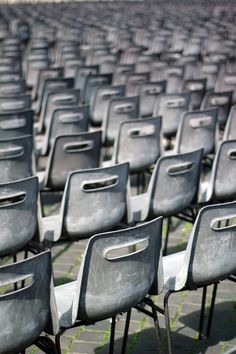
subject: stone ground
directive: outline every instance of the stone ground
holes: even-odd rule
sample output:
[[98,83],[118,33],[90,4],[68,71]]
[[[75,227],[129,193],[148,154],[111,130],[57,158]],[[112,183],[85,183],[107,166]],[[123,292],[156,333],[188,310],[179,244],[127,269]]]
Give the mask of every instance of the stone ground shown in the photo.
[[[236,353],[236,284],[229,281],[225,281],[219,284],[214,315],[211,338],[207,340],[197,341],[197,332],[200,309],[201,297],[202,290],[175,294],[170,297],[170,308],[173,348],[173,354],[197,354],[202,353],[207,354]],[[69,330],[62,337],[62,349],[63,354],[103,354],[108,353],[109,345],[110,321],[106,320],[89,327],[80,327]],[[78,241],[80,242],[63,243],[57,244],[52,248],[55,285],[63,284],[72,280],[76,279],[78,272],[81,260],[87,241]],[[133,309],[131,320],[127,350],[127,354],[153,354],[157,352],[154,327],[151,319],[139,312]],[[187,239],[191,229],[191,224],[180,222],[176,219],[170,236],[169,253],[176,252],[185,248]],[[124,314],[118,320],[116,328],[115,345],[115,354],[119,354],[122,342],[122,336],[125,320]],[[166,352],[166,348],[165,325],[163,316],[159,314],[159,319],[163,344]],[[37,354],[42,353],[35,347],[31,347],[25,352],[28,354]],[[163,301],[163,294],[155,298],[157,304],[162,305]],[[212,288],[209,286],[208,295],[208,309]],[[47,214],[54,211],[47,209]]]

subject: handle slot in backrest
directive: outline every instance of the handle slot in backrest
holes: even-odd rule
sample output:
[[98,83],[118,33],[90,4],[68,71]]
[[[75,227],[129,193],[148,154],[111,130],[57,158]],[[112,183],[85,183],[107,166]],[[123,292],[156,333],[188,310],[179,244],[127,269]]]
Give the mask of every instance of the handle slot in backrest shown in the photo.
[[226,76],[224,79],[224,83],[230,85],[236,85],[236,76]]
[[5,296],[9,296],[21,290],[21,289],[25,289],[29,288],[33,285],[35,280],[33,274],[28,274],[24,275],[19,275],[13,278],[16,278],[12,280],[8,279],[1,280],[0,291],[0,298],[4,298]]
[[189,124],[193,129],[199,128],[206,127],[211,125],[213,121],[213,117],[211,116],[202,116],[200,117],[194,117],[190,119]]
[[95,78],[90,80],[90,84],[94,85],[97,84],[102,84],[107,82],[107,79],[105,78]]
[[10,206],[10,205],[24,202],[26,198],[26,193],[24,192],[15,192],[17,193],[12,193],[7,195],[1,196],[0,194],[0,208],[3,207]]
[[148,136],[152,136],[155,132],[156,130],[154,125],[152,125],[148,126],[139,128],[133,128],[128,131],[128,136],[129,134],[130,138],[139,138]]
[[218,69],[217,66],[211,65],[207,65],[209,66],[205,66],[202,68],[202,72],[208,74],[213,74],[217,73]]
[[229,97],[225,96],[220,96],[222,97],[212,97],[210,101],[212,105],[218,105],[216,106],[224,105],[228,103],[229,103]]
[[122,104],[115,106],[114,111],[118,114],[127,113],[133,111],[135,107],[133,104]]
[[69,103],[74,101],[75,100],[75,96],[73,95],[60,95],[62,96],[57,95],[52,98],[52,103],[55,104]]
[[95,180],[86,181],[82,183],[81,188],[84,192],[94,192],[112,188],[116,186],[117,185],[119,181],[119,177],[117,175],[109,177],[97,179]]
[[47,90],[53,90],[61,88],[67,88],[67,86],[66,82],[49,82],[47,85]]
[[227,215],[224,217],[216,218],[212,221],[210,226],[212,230],[217,232],[218,231],[227,231],[236,228],[236,215]]
[[186,100],[183,98],[173,98],[165,102],[165,105],[168,109],[177,108],[185,107],[186,103]]
[[199,91],[204,89],[204,85],[201,83],[190,83],[186,85],[189,90],[192,91]]
[[2,109],[7,111],[8,110],[18,110],[22,109],[22,111],[25,107],[25,101],[21,100],[17,101],[13,100],[11,101],[5,102],[1,102],[0,106],[1,106]]
[[81,113],[74,113],[70,112],[72,113],[68,113],[62,114],[63,115],[59,116],[59,119],[60,123],[65,124],[75,123],[80,122],[83,118],[83,114]]
[[115,90],[111,91],[107,91],[102,93],[101,96],[101,97],[105,99],[109,99],[111,97],[119,94],[119,91]]
[[160,94],[162,92],[162,88],[160,87],[154,87],[152,88],[147,88],[145,91],[146,95],[150,95],[148,96]]
[[142,83],[142,82],[146,81],[146,78],[141,76],[139,77],[130,77],[129,79],[129,83],[136,84]]
[[5,120],[1,122],[0,123],[0,129],[5,130],[12,130],[21,128],[25,126],[26,126],[26,119],[24,118],[17,118],[15,119]]
[[167,67],[166,71],[166,75],[169,76],[173,76],[171,75],[178,76],[182,76],[182,71],[181,69],[173,68],[168,69]]
[[167,172],[168,175],[170,176],[174,176],[184,174],[190,171],[193,167],[194,163],[192,162],[187,162],[185,163],[181,163],[173,165],[168,167]]
[[94,148],[94,142],[91,140],[87,140],[89,141],[74,142],[70,143],[66,143],[64,146],[64,151],[67,153],[78,153],[88,151]]
[[147,237],[145,238],[128,242],[124,243],[123,243],[117,246],[113,246],[109,247],[104,250],[104,258],[108,260],[109,261],[113,261],[125,258],[143,252],[144,250],[148,248],[150,239]]
[[234,149],[232,149],[228,151],[227,156],[230,160],[235,160],[236,158],[236,150]]
[[20,84],[14,83],[16,84],[11,84],[2,86],[2,88],[0,85],[0,92],[7,93],[5,94],[12,93],[19,93],[17,92],[21,91],[22,88]]
[[0,160],[9,159],[19,157],[23,155],[24,153],[24,148],[21,146],[9,146],[11,147],[1,148],[0,149]]

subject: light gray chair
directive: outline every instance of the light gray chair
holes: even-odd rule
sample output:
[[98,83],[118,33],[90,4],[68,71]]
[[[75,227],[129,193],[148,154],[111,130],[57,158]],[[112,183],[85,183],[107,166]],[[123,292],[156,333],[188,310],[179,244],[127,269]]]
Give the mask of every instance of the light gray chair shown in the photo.
[[[34,344],[38,345],[46,354],[55,353],[55,347],[53,342],[47,337],[39,337],[42,332],[45,328],[50,318],[50,294],[51,272],[51,256],[49,251],[45,251],[30,258],[11,264],[5,265],[0,267],[0,286],[6,289],[5,293],[0,293],[0,317],[4,319],[1,326],[0,337],[0,354],[19,353],[25,353],[25,349]],[[12,286],[16,284],[21,284],[21,288]]]
[[168,302],[170,295],[183,290],[196,290],[203,287],[203,294],[199,327],[199,339],[202,335],[207,288],[208,285],[214,284],[213,294],[211,303],[206,336],[209,338],[218,282],[227,278],[236,272],[236,260],[235,256],[236,248],[236,231],[235,224],[231,224],[236,215],[236,202],[206,206],[199,211],[197,218],[195,222],[185,251],[176,253],[163,258],[164,286],[167,291],[164,300],[164,310],[168,335],[168,343],[169,353],[172,353],[171,344],[170,322],[169,315]]
[[[114,347],[115,321],[116,315],[122,312],[130,311],[132,307],[140,303],[150,290],[157,278],[158,264],[161,269],[161,241],[162,217],[136,227],[117,231],[113,231],[93,236],[89,241],[85,252],[78,276],[77,280],[55,288],[55,302],[52,306],[52,317],[58,322],[60,330],[56,333],[56,341],[58,354],[61,354],[60,343],[60,337],[67,329],[78,326],[95,324],[95,322],[109,318],[112,318],[110,345],[109,354],[114,353]],[[162,277],[161,276],[158,283],[161,292],[162,286]]]
[[66,184],[59,214],[52,216],[44,217],[42,221],[44,238],[52,242],[56,242],[61,236],[77,240],[89,237],[96,233],[112,229],[127,218],[128,209],[127,211],[128,188],[127,184],[129,171],[127,163],[105,168],[95,168],[87,170],[83,170],[72,172],[69,176]]

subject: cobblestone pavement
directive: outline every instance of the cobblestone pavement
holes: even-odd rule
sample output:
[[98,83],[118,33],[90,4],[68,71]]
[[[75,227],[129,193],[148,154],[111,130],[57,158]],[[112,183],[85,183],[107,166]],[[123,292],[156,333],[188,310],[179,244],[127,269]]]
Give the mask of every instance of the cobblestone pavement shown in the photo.
[[[197,332],[200,309],[201,297],[202,290],[173,294],[170,298],[170,310],[173,346],[173,354],[192,354],[205,353],[207,354],[236,353],[236,284],[229,281],[223,281],[218,288],[217,297],[213,322],[211,339],[199,341],[197,339]],[[81,327],[69,330],[62,337],[62,349],[63,354],[103,354],[108,353],[109,345],[110,321],[106,320],[89,327]],[[78,272],[81,260],[87,241],[83,241],[57,244],[52,248],[55,285],[59,285],[70,281],[76,279]],[[127,350],[127,354],[151,354],[158,353],[156,346],[155,333],[152,320],[139,312],[133,309],[132,314]],[[181,223],[175,219],[175,224],[170,235],[169,252],[175,252],[185,248],[187,239],[191,229],[191,224],[185,223]],[[115,354],[120,353],[122,341],[122,336],[125,320],[124,314],[118,319],[115,340]],[[166,348],[165,325],[163,316],[159,314],[159,320],[164,348],[167,353]],[[28,354],[37,354],[42,353],[35,347],[31,347],[25,352]],[[163,294],[155,298],[156,304],[163,305]],[[208,309],[212,289],[208,287]]]

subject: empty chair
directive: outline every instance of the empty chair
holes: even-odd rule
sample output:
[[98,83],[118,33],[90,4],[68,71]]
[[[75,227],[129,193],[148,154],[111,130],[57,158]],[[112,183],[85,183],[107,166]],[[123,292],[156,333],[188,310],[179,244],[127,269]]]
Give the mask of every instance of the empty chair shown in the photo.
[[176,142],[175,149],[176,153],[180,153],[194,151],[192,150],[203,148],[203,152],[204,156],[211,154],[214,154],[218,141],[218,126],[217,119],[218,109],[210,109],[212,110],[197,111],[189,112],[185,113],[181,119],[179,126],[178,131],[176,138]]
[[110,85],[111,84],[112,76],[111,74],[96,74],[90,75],[92,74],[88,75],[85,82],[84,89],[82,93],[82,101],[86,104],[88,104],[93,93],[93,90],[97,87]]
[[210,311],[210,315],[206,335],[209,338],[217,284],[220,281],[226,279],[232,274],[236,273],[236,262],[235,258],[236,244],[235,224],[231,223],[236,214],[236,202],[206,206],[199,211],[197,218],[195,222],[185,251],[169,255],[163,258],[164,281],[164,288],[169,291],[165,294],[164,304],[167,330],[168,334],[169,353],[171,353],[170,321],[169,317],[168,302],[170,295],[176,292],[190,290],[196,290],[203,287],[203,294],[201,314],[199,328],[199,339],[202,335],[204,310],[206,299],[206,290],[208,285],[214,284],[213,294]]
[[98,125],[102,124],[105,113],[106,114],[110,100],[110,99],[121,96],[124,96],[125,92],[125,86],[123,85],[118,85],[116,86],[103,86],[94,88],[91,98],[90,103],[91,101],[90,108],[90,117],[91,121],[94,125]]
[[149,73],[129,73],[128,77],[127,75],[126,86],[126,95],[129,96],[134,96],[138,94],[139,86],[145,82],[147,82],[149,79]]
[[70,173],[65,188],[60,211],[58,215],[46,217],[43,218],[43,233],[45,238],[51,241],[57,241],[61,236],[65,236],[71,239],[77,240],[91,236],[96,233],[112,229],[120,222],[126,219],[127,211],[127,185],[129,170],[128,164],[115,165],[111,167],[101,168],[95,168],[87,170],[81,170]]
[[201,106],[201,110],[209,109],[214,108],[218,108],[218,122],[220,127],[224,127],[231,107],[232,93],[227,91],[225,92],[207,92],[204,97]]
[[164,135],[168,137],[175,135],[177,131],[182,114],[188,111],[190,99],[190,93],[178,93],[176,94],[160,94],[156,99],[153,112],[153,116],[162,116],[162,130]]
[[144,171],[150,166],[155,163],[161,154],[161,117],[157,118],[147,118],[143,120],[135,120],[124,122],[120,124],[119,131],[114,145],[113,162],[118,163],[129,162],[130,173],[134,173]]
[[53,145],[50,152],[46,170],[38,173],[41,185],[54,190],[63,190],[67,179],[68,174],[72,171],[80,169],[85,169],[98,167],[100,162],[101,136],[101,131],[96,132],[65,135],[57,136],[54,141]]
[[155,100],[158,95],[165,92],[166,82],[167,81],[157,81],[155,82],[145,82],[139,85],[137,93],[140,97],[140,115],[143,117],[148,117],[152,116],[154,107]]
[[103,129],[103,141],[108,145],[112,145],[116,137],[118,130],[119,126],[122,122],[138,118],[139,108],[139,97],[135,96],[136,97],[121,97],[115,98],[110,100],[108,108],[107,113],[104,118],[102,127]]
[[[23,353],[26,348],[33,344],[39,344],[39,336],[45,328],[50,318],[50,293],[51,271],[51,257],[49,251],[45,251],[32,257],[13,264],[5,265],[0,267],[0,284],[1,288],[7,286],[9,292],[1,293],[0,298],[0,316],[5,319],[2,325],[0,339],[0,352],[4,354],[9,353]],[[44,342],[47,346],[50,341],[51,354],[56,349],[52,342],[48,337]],[[21,282],[21,289],[13,288],[12,285]],[[42,337],[40,339],[42,345]]]
[[[83,93],[86,81],[88,75],[95,75],[98,73],[98,69],[99,69],[98,65],[86,65],[79,68],[75,79],[75,88],[80,90],[81,94]],[[82,99],[82,96],[81,97]]]
[[199,79],[205,79],[207,80],[206,85],[206,89],[209,90],[213,90],[215,86],[219,71],[220,71],[220,65],[219,63],[211,62],[202,62],[198,64],[194,75],[194,78]]
[[48,78],[62,77],[63,75],[63,68],[61,67],[53,68],[55,67],[51,67],[49,68],[43,69],[39,71],[39,75],[37,83],[37,85],[35,85],[34,89],[31,94],[33,100],[38,99],[40,100],[43,92],[44,85],[45,80]]
[[223,136],[223,140],[227,140],[236,139],[236,105],[235,105],[233,106],[232,106],[226,123],[224,132]]
[[[89,241],[78,276],[77,280],[61,286],[55,287],[55,304],[52,304],[52,311],[53,317],[59,324],[61,331],[58,332],[56,340],[58,353],[61,353],[60,348],[60,336],[67,329],[82,325],[89,325],[101,320],[112,317],[112,326],[110,346],[110,353],[113,353],[113,345],[115,326],[115,316],[121,312],[126,312],[139,303],[148,293],[157,277],[157,267],[161,260],[161,238],[162,218],[159,218],[139,226],[118,231],[113,231],[93,236]],[[161,284],[161,276],[159,281]]]
[[29,136],[25,136],[0,140],[0,183],[3,183],[13,181],[31,176],[32,176],[32,136],[28,135]]
[[33,118],[34,112],[31,110],[26,110],[17,112],[1,113],[0,116],[0,140],[3,139],[7,139],[28,135],[33,135]]
[[22,249],[32,240],[35,235],[37,224],[37,210],[38,188],[38,181],[37,177],[30,177],[25,179],[21,179],[13,182],[0,183],[0,218],[1,226],[0,249],[0,256],[4,256],[17,253],[18,251]]

